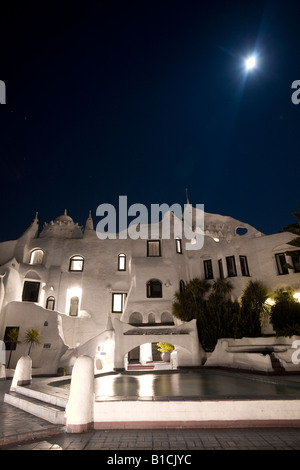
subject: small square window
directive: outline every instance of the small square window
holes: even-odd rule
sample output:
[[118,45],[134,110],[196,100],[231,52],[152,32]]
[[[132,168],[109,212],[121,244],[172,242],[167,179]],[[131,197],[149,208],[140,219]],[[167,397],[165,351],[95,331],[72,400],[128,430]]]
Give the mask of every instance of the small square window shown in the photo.
[[161,249],[160,240],[148,240],[147,243],[147,256],[150,257],[157,257],[161,256]]
[[70,271],[83,271],[84,260],[83,257],[79,256],[74,256],[70,259],[69,270]]

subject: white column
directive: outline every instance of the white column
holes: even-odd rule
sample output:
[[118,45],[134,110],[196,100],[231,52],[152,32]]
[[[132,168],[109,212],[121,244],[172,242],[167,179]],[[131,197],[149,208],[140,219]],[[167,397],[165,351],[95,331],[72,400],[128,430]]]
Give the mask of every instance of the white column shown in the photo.
[[76,361],[72,371],[71,385],[69,399],[66,409],[66,420],[67,432],[82,432],[87,430],[93,428],[94,406],[94,362],[92,358],[87,356],[80,356]]

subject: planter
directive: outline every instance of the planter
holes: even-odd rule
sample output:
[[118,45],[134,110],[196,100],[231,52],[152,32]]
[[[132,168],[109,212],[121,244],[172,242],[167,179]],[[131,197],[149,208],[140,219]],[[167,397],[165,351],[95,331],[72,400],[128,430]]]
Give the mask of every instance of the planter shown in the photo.
[[170,362],[170,352],[163,352],[161,353],[161,357],[163,361],[164,362]]

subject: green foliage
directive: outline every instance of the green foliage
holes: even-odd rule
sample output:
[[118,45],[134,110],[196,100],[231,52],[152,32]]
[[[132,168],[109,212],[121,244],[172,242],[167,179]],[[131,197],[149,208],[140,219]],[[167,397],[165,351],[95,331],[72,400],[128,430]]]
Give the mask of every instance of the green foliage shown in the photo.
[[41,339],[40,332],[37,330],[33,328],[27,330],[25,335],[24,342],[30,345],[29,348],[28,355],[30,355],[31,349],[34,345],[40,345],[41,343]]
[[300,335],[300,303],[294,299],[293,295],[294,291],[290,286],[286,288],[277,290],[275,294],[275,303],[271,309],[271,315],[270,319],[272,324],[275,331],[278,336],[285,336]]
[[18,340],[19,332],[18,328],[11,328],[7,336],[8,343],[10,343],[10,353],[8,361],[7,367],[8,369],[10,364],[13,348],[12,346],[22,343]]
[[242,302],[233,301],[229,298],[233,287],[227,279],[218,279],[211,284],[206,281],[197,279],[193,279],[186,287],[184,291],[175,293],[175,301],[173,305],[173,315],[178,318],[184,321],[197,320],[197,325],[199,340],[205,350],[210,351],[214,349],[219,338],[229,337],[234,338],[240,338],[244,336],[259,336],[261,332],[260,317],[265,309],[264,303],[268,296],[267,290],[261,283],[250,281],[242,296]]

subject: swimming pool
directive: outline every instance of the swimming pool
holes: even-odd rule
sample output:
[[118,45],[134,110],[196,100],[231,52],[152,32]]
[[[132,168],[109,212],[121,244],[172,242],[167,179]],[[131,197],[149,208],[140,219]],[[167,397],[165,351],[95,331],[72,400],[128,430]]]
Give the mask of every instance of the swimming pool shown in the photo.
[[[220,399],[269,397],[285,399],[289,397],[300,398],[300,382],[280,381],[277,377],[263,376],[235,372],[216,370],[203,369],[199,370],[149,372],[127,372],[103,374],[95,378],[95,401],[139,399],[148,400],[209,399],[216,398]],[[69,389],[70,385],[69,381],[56,381],[51,384]]]

